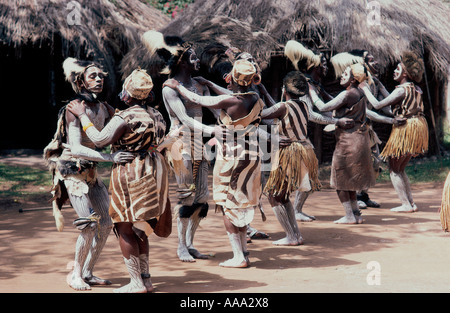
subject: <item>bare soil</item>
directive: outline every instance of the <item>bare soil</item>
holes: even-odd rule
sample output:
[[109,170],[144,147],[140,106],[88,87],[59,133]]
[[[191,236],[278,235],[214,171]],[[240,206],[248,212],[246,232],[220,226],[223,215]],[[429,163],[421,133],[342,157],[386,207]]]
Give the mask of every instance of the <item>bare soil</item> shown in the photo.
[[[270,239],[252,241],[249,245],[251,267],[244,269],[224,269],[217,264],[231,257],[232,253],[223,224],[221,214],[215,213],[211,193],[210,210],[207,217],[201,223],[195,238],[197,250],[210,255],[209,260],[198,260],[194,263],[184,263],[179,261],[176,255],[177,243],[177,228],[174,220],[172,233],[168,238],[150,237],[150,263],[152,279],[157,293],[352,293],[440,293],[449,291],[450,272],[448,268],[450,257],[450,235],[442,231],[439,218],[443,183],[413,184],[413,194],[419,210],[415,213],[395,213],[388,210],[400,204],[391,183],[379,184],[370,191],[371,198],[381,203],[381,208],[369,208],[363,211],[364,225],[338,225],[332,222],[343,215],[343,209],[334,190],[325,189],[310,196],[305,205],[304,212],[317,217],[314,222],[298,224],[306,243],[302,246],[288,247],[274,246],[271,242],[283,237],[284,233],[265,197],[262,202],[268,219],[264,223],[256,213],[252,226],[269,234]],[[111,293],[115,288],[130,282],[115,235],[111,233],[94,272],[97,276],[111,280],[113,285],[93,288],[89,291],[76,292],[67,285],[66,278],[70,273],[78,231],[71,224],[77,215],[71,207],[62,210],[66,220],[63,232],[57,232],[48,200],[50,194],[44,194],[27,201],[0,199],[0,293]],[[40,157],[2,157],[0,161],[11,164],[43,167]],[[172,202],[176,203],[174,183],[170,193]]]

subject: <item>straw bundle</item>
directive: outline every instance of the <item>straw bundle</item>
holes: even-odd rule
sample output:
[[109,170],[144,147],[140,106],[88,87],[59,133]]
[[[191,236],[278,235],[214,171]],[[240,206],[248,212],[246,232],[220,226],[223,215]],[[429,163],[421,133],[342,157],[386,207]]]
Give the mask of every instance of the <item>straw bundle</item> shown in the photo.
[[446,179],[444,186],[442,198],[442,202],[440,210],[440,219],[442,227],[445,232],[449,231],[450,219],[450,172],[449,172]]

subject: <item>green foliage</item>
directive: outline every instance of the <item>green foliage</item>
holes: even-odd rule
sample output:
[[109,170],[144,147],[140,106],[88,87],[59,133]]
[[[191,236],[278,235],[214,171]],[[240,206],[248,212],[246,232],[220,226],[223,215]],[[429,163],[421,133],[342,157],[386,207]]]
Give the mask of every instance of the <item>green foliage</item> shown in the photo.
[[194,2],[194,0],[146,0],[149,4],[160,10],[164,13],[174,18],[186,8],[189,4]]
[[[29,167],[16,166],[12,166],[0,163],[0,196],[11,196],[15,197],[24,193],[23,190],[30,186],[43,186],[50,187],[52,178],[48,171],[41,170]],[[50,188],[45,188],[47,193]]]
[[[443,159],[429,160],[412,159],[406,167],[405,171],[412,184],[416,183],[425,182],[444,182],[450,170],[450,158],[441,158]],[[377,180],[377,182],[390,182],[389,168],[385,167],[380,175]]]

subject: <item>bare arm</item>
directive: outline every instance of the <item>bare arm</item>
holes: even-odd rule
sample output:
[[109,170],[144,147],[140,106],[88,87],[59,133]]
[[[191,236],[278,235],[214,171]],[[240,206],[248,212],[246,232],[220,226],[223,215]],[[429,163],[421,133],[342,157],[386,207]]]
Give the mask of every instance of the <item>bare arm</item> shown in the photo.
[[257,87],[260,93],[264,98],[266,106],[269,107],[270,107],[276,104],[276,102],[268,92],[265,87],[262,83],[261,83],[257,85]]
[[216,94],[218,95],[231,94],[232,92],[232,91],[218,85],[213,82],[206,79],[200,76],[199,77],[195,77],[194,79],[201,84],[206,86]]
[[261,114],[261,118],[264,119],[271,119],[276,118],[280,119],[284,117],[286,114],[287,110],[286,106],[284,102],[280,102],[270,107],[263,110]]
[[226,109],[240,102],[234,96],[230,95],[208,96],[200,96],[195,93],[190,91],[181,85],[177,85],[176,89],[182,96],[190,101],[209,108],[216,109]]
[[372,121],[380,123],[389,124],[393,124],[395,119],[387,116],[381,115],[371,110],[367,109],[366,108],[366,113],[368,118]]
[[405,96],[405,92],[403,88],[396,88],[390,95],[383,99],[384,100],[379,101],[374,97],[370,90],[368,85],[364,83],[360,87],[363,91],[370,104],[376,109],[380,109],[387,106],[391,106],[396,104],[401,101],[402,101]]
[[106,146],[112,144],[122,137],[128,127],[126,123],[122,118],[118,116],[114,116],[106,126],[99,132],[95,127],[88,127],[91,123],[90,119],[86,114],[82,114],[79,118],[83,128],[86,128],[86,133],[89,138],[97,147],[101,148]]
[[184,105],[179,96],[177,92],[173,89],[169,87],[164,87],[162,91],[164,103],[165,103],[166,107],[171,109],[175,113],[182,123],[188,127],[192,130],[199,129],[206,133],[210,135],[214,133],[214,128],[203,124],[197,120],[187,115]]
[[309,95],[305,95],[305,96],[298,98],[303,101],[307,104],[308,110],[309,120],[315,123],[324,125],[329,124],[336,124],[338,121],[338,119],[328,115],[329,114],[319,113],[313,110],[313,104]]
[[66,112],[66,119],[68,123],[68,139],[69,147],[65,147],[70,149],[70,151],[73,156],[93,161],[123,163],[131,160],[134,158],[132,154],[120,151],[113,154],[103,153],[97,151],[89,148],[81,144],[81,131],[80,122],[71,112]]
[[83,128],[90,140],[94,143],[96,147],[102,148],[115,142],[124,134],[128,127],[125,121],[121,117],[117,116],[113,116],[106,126],[99,132],[94,126],[92,128],[93,124],[85,112],[85,105],[84,101],[72,101],[67,105],[67,110],[74,115],[79,119]]
[[342,91],[339,95],[334,98],[326,103],[323,102],[318,96],[316,92],[313,88],[310,88],[310,95],[314,105],[321,111],[331,111],[337,109],[347,102],[347,92],[346,90]]

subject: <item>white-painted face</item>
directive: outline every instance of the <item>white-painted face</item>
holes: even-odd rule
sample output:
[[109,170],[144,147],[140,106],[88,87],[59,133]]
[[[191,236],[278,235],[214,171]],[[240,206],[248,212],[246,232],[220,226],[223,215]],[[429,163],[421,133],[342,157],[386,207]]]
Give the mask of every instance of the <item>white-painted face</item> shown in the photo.
[[93,66],[88,68],[84,74],[84,86],[89,92],[96,93],[101,93],[103,89],[104,79],[104,72],[100,69],[97,67]]
[[349,67],[348,66],[344,72],[341,77],[340,84],[341,86],[346,87],[349,85],[352,74],[351,76],[351,68]]
[[399,63],[397,67],[394,71],[393,78],[396,81],[400,81],[404,72],[404,71],[403,67],[401,63]]

